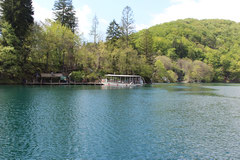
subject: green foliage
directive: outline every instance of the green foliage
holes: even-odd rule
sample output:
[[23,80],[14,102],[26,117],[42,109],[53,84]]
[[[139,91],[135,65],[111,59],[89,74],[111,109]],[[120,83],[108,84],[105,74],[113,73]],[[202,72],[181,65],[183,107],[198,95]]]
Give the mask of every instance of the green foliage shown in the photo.
[[213,71],[212,67],[211,67],[204,63],[200,61],[197,60],[193,62],[192,72],[191,74],[191,78],[193,81],[202,82],[211,82],[213,78]]
[[186,59],[179,59],[177,63],[178,63],[180,69],[182,69],[185,75],[184,80],[187,82],[211,82],[213,79],[213,69],[212,67],[208,65],[203,62],[196,60],[197,61],[193,61],[189,59],[185,58]]
[[167,72],[166,67],[165,69],[163,62],[162,64],[161,60],[157,60],[155,63],[154,69],[155,67],[155,72],[154,77],[153,77],[155,82],[167,82],[168,80],[166,76],[167,76]]
[[153,72],[153,68],[152,65],[150,65],[148,64],[146,56],[142,55],[143,56],[139,56],[138,58],[136,70],[135,74],[137,74],[143,77],[145,80],[146,81],[149,83],[151,83],[152,76]]
[[2,33],[1,38],[1,43],[3,46],[16,47],[17,47],[20,42],[20,41],[16,35],[15,34],[14,30],[11,25],[7,22],[6,21],[2,21],[1,26],[1,33],[2,31],[1,35]]
[[177,82],[178,78],[177,74],[173,71],[175,69],[175,65],[170,58],[169,58],[165,56],[160,56],[156,58],[155,67],[155,71],[154,80],[157,82]]
[[[30,52],[30,42],[28,39],[29,35],[31,32],[31,28],[34,22],[33,15],[33,13],[32,0],[2,0],[0,4],[1,6],[1,29],[3,32],[1,39],[3,39],[1,41],[2,45],[8,48],[9,47],[13,47],[14,49],[14,57],[10,56],[6,56],[7,58],[11,58],[12,57],[14,61],[16,56],[17,60],[16,64],[12,64],[12,68],[9,68],[8,74],[9,73],[11,73],[13,79],[21,79],[22,77],[22,81],[25,77],[25,73],[27,73],[27,68],[29,67],[26,67],[27,63],[27,59]],[[14,69],[19,71],[17,73],[13,73]],[[6,50],[3,50],[3,56],[4,54]]]
[[[169,40],[163,37],[161,37],[153,36],[153,52],[158,53],[158,55],[167,55],[169,48],[171,49],[172,45],[172,42]],[[175,47],[174,49],[174,54],[175,52]]]
[[19,65],[19,56],[18,51],[16,48],[17,44],[19,43],[19,39],[15,36],[14,30],[9,23],[5,22],[3,22],[2,25],[2,35],[0,41],[1,39],[0,54],[0,78],[3,77],[6,79],[20,79],[21,77],[20,78],[21,69]]
[[53,7],[55,17],[55,21],[57,21],[61,22],[61,24],[71,29],[74,33],[77,27],[77,22],[76,13],[72,4],[72,0],[56,0],[54,4],[54,9]]
[[18,80],[27,79],[31,80],[35,73],[46,72],[60,72],[71,73],[71,79],[78,82],[82,82],[97,81],[107,73],[124,74],[134,74],[141,75],[148,82],[176,82],[180,81],[193,82],[210,82],[214,81],[221,82],[240,82],[240,24],[231,21],[221,20],[201,20],[189,19],[181,20],[154,26],[136,33],[132,33],[133,19],[126,20],[126,16],[132,16],[132,12],[130,8],[125,8],[123,14],[124,26],[121,26],[122,32],[125,28],[123,39],[121,36],[118,24],[114,21],[110,23],[107,33],[107,42],[89,43],[81,43],[80,36],[72,32],[70,27],[58,21],[55,22],[47,21],[41,25],[36,24],[28,27],[28,31],[33,31],[26,36],[23,42],[16,34],[15,29],[11,24],[6,21],[1,21],[0,50],[0,79],[11,79]]
[[41,28],[34,33],[34,39],[38,40],[36,45],[32,46],[32,52],[30,56],[34,63],[43,64],[45,64],[45,68],[42,68],[42,71],[48,72],[52,71],[56,72],[62,70],[63,72],[65,68],[73,66],[75,61],[74,55],[73,51],[78,49],[76,45],[80,44],[79,43],[79,38],[68,28],[64,26],[59,22],[53,22],[49,21]]
[[34,23],[33,14],[32,0],[1,0],[1,4],[0,2],[1,8],[1,19],[7,22],[11,25],[14,30],[16,36],[20,41],[21,42],[25,39],[29,31],[31,25]]
[[98,80],[99,78],[98,74],[94,72],[90,73],[90,74],[86,76],[86,81],[89,82],[93,82]]
[[114,20],[109,24],[108,30],[107,28],[107,32],[106,35],[107,33],[106,41],[109,43],[114,45],[118,39],[120,39],[122,35],[121,34],[121,29],[118,23]]
[[74,71],[70,73],[70,77],[71,81],[78,82],[93,82],[99,79],[99,77],[100,77],[98,73],[93,72],[88,74],[83,71]]
[[14,80],[20,79],[19,74],[21,73],[21,69],[18,64],[18,59],[16,55],[15,50],[14,48],[9,46],[7,47],[0,46],[0,78],[3,77],[9,79],[16,79]]
[[85,73],[82,71],[74,71],[71,73],[70,74],[71,81],[80,82],[84,81],[82,80],[85,79]]
[[117,70],[116,73],[121,74],[131,74],[135,73],[137,65],[137,54],[136,50],[135,50],[131,48],[118,48],[113,51],[115,56],[115,61]]
[[171,48],[167,50],[167,54],[166,55],[170,58],[174,60],[177,60],[178,56],[176,52],[176,49],[175,48]]
[[153,63],[154,56],[153,55],[153,38],[152,33],[148,30],[147,29],[140,31],[142,32],[140,36],[140,37],[136,43],[137,48],[139,48],[139,53],[144,54],[147,58],[148,64],[152,65]]
[[[239,42],[240,32],[240,25],[232,21],[224,20],[206,20],[187,19],[183,20],[179,20],[154,26],[148,29],[152,33],[153,39],[153,53],[157,54],[152,56],[165,55],[175,61],[179,61],[177,60],[187,58],[193,61],[198,60],[203,62],[207,64],[212,67],[213,71],[213,81],[223,82],[221,81],[235,82],[240,81],[239,77],[238,64],[237,62],[240,48]],[[133,36],[136,38],[136,44],[143,38],[142,33],[144,31],[140,31]],[[140,45],[135,45],[138,51],[142,50],[141,49]],[[180,76],[178,72],[175,67],[174,73],[175,72]],[[200,80],[203,81],[210,81],[208,80]]]
[[171,70],[168,70],[167,72],[169,81],[172,82],[177,82],[178,78],[177,74]]

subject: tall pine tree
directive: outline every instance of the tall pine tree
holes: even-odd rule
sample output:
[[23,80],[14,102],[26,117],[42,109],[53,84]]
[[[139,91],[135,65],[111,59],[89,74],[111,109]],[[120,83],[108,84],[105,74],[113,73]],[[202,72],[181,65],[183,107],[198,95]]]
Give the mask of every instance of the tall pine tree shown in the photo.
[[134,31],[134,27],[135,29],[134,24],[133,12],[131,8],[132,7],[126,6],[123,11],[122,14],[122,31],[123,37],[126,42],[127,46],[129,45],[129,40],[130,42],[129,35],[132,34]]
[[93,36],[94,42],[95,45],[97,43],[97,39],[99,35],[98,32],[98,28],[99,22],[97,16],[95,15],[92,21],[92,29],[90,31],[90,35]]
[[55,2],[54,7],[53,9],[55,17],[55,20],[61,22],[62,25],[64,25],[72,30],[73,34],[74,33],[77,27],[77,22],[76,13],[72,4],[72,0],[58,0],[56,1]]
[[[32,0],[0,0],[1,12],[1,25],[6,26],[9,28],[5,30],[5,34],[3,31],[2,38],[2,45],[6,48],[12,47],[12,51],[8,53],[9,61],[13,61],[14,60],[13,56],[14,57],[18,60],[13,63],[9,64],[9,68],[19,68],[19,70],[12,70],[11,75],[12,76],[7,76],[12,78],[10,79],[16,78],[19,80],[24,80],[25,75],[28,71],[27,63],[27,59],[30,52],[30,46],[28,38],[31,30],[31,26],[34,24],[33,13],[34,15],[32,4]],[[8,38],[11,37],[10,39]]]
[[143,30],[140,39],[139,37],[140,41],[140,45],[139,43],[140,46],[139,47],[141,52],[146,56],[148,63],[152,65],[153,63],[153,36],[151,32],[147,29],[146,29],[144,30]]
[[34,23],[33,14],[34,14],[32,4],[32,0],[2,0],[0,1],[1,9],[1,20],[3,20],[9,23],[13,28],[16,36],[19,38],[20,42],[22,42],[23,43],[29,30],[31,25]]
[[106,40],[112,44],[113,44],[122,36],[121,29],[118,23],[114,20],[110,23],[110,24],[107,30],[107,34],[106,32],[107,35]]

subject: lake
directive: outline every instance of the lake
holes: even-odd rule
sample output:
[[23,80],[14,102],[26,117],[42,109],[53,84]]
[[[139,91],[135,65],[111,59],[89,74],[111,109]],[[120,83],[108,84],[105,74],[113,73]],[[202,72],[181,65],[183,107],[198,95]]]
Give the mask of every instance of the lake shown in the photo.
[[0,86],[0,159],[98,159],[103,160],[140,159],[240,159],[240,84],[156,84],[156,85],[134,88],[105,88],[101,86]]

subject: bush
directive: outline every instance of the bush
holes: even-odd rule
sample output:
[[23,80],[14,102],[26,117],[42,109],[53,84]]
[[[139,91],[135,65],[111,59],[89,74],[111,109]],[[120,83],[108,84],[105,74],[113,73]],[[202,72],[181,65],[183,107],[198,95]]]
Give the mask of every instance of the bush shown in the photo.
[[71,75],[69,75],[71,79],[72,80],[78,82],[82,82],[84,80],[85,76],[85,75],[83,71],[73,71],[73,72],[69,74]]
[[170,82],[177,82],[178,78],[177,74],[171,70],[168,70],[167,72],[168,74],[168,78]]
[[182,69],[185,75],[184,80],[188,82],[211,82],[213,79],[213,68],[205,63],[197,60],[195,61],[190,60],[185,58],[186,59],[179,59],[178,62],[179,68]]
[[87,80],[87,81],[92,82],[96,81],[97,79],[98,81],[98,76],[99,78],[98,74],[97,74],[93,72],[92,73],[86,76]]

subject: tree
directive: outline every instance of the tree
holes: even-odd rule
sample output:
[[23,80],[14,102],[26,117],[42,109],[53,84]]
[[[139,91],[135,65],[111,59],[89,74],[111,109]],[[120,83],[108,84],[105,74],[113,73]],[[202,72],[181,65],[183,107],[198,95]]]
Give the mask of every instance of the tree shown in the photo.
[[40,68],[45,72],[56,71],[54,72],[64,71],[65,67],[69,68],[72,67],[72,66],[74,62],[72,49],[75,49],[79,43],[79,39],[68,27],[64,26],[59,22],[54,22],[50,21],[46,23],[45,23],[40,30],[40,33],[38,33],[34,36],[38,36],[34,39],[38,39],[38,43],[33,50],[34,51],[31,55],[31,59],[33,59],[35,64],[36,63],[44,64],[44,68]]
[[72,0],[57,0],[59,1],[55,1],[54,7],[53,9],[55,17],[55,20],[61,22],[62,25],[64,25],[72,30],[73,34],[74,33],[77,27],[77,22],[76,13],[72,4]]
[[211,82],[213,78],[213,68],[209,66],[203,62],[197,60],[196,59],[193,63],[192,69],[191,76],[192,81],[203,82]]
[[121,35],[121,32],[119,24],[117,24],[117,23],[114,19],[110,24],[107,30],[107,35],[106,40],[112,44],[116,43],[117,40],[120,39]]
[[174,39],[173,42],[173,48],[175,48],[175,52],[179,58],[183,58],[187,57],[187,55],[188,51],[187,51],[186,47],[183,42],[184,38],[183,36],[181,39]]
[[135,50],[131,47],[126,48],[124,47],[120,47],[122,48],[118,48],[113,51],[115,53],[116,65],[117,73],[122,74],[136,74],[137,69],[138,65],[138,58],[137,51]]
[[[26,72],[27,59],[30,52],[30,47],[28,39],[31,30],[31,26],[34,24],[33,13],[32,0],[2,0],[0,1],[1,9],[1,25],[6,27],[6,25],[8,29],[8,34],[2,34],[2,38],[3,38],[2,44],[5,46],[2,51],[4,51],[2,55],[4,55],[4,53],[10,53],[8,54],[14,53],[14,56],[7,56],[12,58],[14,59],[9,61],[14,62],[17,58],[17,63],[12,63],[14,67],[12,68],[22,68],[16,72],[14,77],[23,80]],[[5,47],[11,47],[11,52],[8,52]],[[11,43],[6,40],[10,40],[15,43],[11,46]],[[14,38],[9,38],[9,36],[12,37],[16,37]],[[3,24],[5,23],[9,24],[7,25]]]
[[197,60],[193,61],[187,58],[183,58],[185,59],[179,59],[178,61],[179,69],[180,67],[183,71],[185,75],[184,80],[188,82],[211,82],[213,78],[213,69],[212,67],[208,65],[203,62]]
[[4,20],[10,24],[14,30],[15,34],[18,38],[20,41],[20,45],[23,45],[23,43],[29,31],[30,27],[34,22],[33,15],[34,14],[32,4],[32,0],[1,0],[0,2],[1,8],[1,19]]
[[154,65],[154,71],[155,69],[154,77],[154,81],[157,82],[163,82],[168,81],[167,76],[167,72],[166,67],[165,69],[163,62],[162,64],[161,60],[157,60]]
[[138,56],[137,66],[136,73],[136,74],[141,76],[145,79],[146,83],[151,83],[152,73],[153,75],[153,68],[151,64],[150,66],[147,62],[147,60],[146,56],[142,55]]
[[153,77],[156,82],[177,82],[178,77],[177,74],[173,71],[175,68],[175,67],[171,59],[165,56],[158,56],[156,59],[156,61],[154,65],[155,73],[154,72],[154,77]]
[[133,12],[132,9],[128,6],[126,6],[123,11],[122,14],[122,31],[123,37],[126,42],[127,46],[129,45],[129,35],[133,33],[134,31],[134,27],[135,29],[134,24]]
[[151,32],[147,29],[145,30],[143,30],[140,40],[140,44],[139,44],[140,46],[139,47],[141,52],[145,53],[144,54],[147,58],[149,64],[153,64],[153,37]]
[[0,78],[1,80],[3,76],[4,79],[15,79],[19,78],[19,73],[21,73],[20,66],[19,68],[19,63],[17,55],[17,51],[14,47],[15,45],[19,43],[19,39],[15,36],[14,31],[14,30],[11,25],[6,22],[4,22],[1,27],[2,33],[1,33],[2,35],[0,41],[1,39],[1,44],[5,44],[3,45],[4,46],[0,45]]
[[94,40],[94,44],[98,43],[97,42],[98,34],[97,28],[98,29],[99,22],[97,16],[95,15],[92,21],[92,28],[90,32],[90,35],[93,36]]

